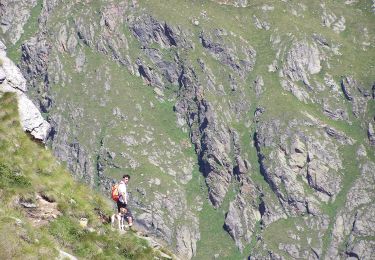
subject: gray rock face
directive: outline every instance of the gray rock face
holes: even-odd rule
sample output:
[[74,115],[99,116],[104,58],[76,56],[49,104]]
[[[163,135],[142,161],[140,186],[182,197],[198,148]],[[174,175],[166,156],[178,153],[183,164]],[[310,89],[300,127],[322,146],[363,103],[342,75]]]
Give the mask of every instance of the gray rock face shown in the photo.
[[363,116],[366,112],[367,108],[367,102],[370,98],[371,100],[371,95],[370,90],[368,90],[352,77],[350,76],[344,76],[341,82],[341,87],[344,94],[347,100],[349,100],[352,104],[352,110],[353,114],[357,117]]
[[186,119],[187,123],[191,129],[191,139],[195,146],[196,151],[198,155],[200,165],[200,169],[203,173],[206,179],[207,186],[209,187],[209,197],[212,204],[217,207],[221,204],[227,191],[229,183],[231,182],[233,171],[233,167],[228,156],[230,149],[231,136],[228,130],[218,125],[216,116],[213,111],[212,106],[207,100],[203,99],[201,86],[198,84],[198,80],[193,70],[189,68],[185,68],[180,78],[180,88],[178,100],[179,100],[175,106],[176,112]]
[[4,82],[6,78],[6,74],[3,68],[0,68],[0,84]]
[[375,132],[373,124],[370,122],[368,125],[368,129],[367,134],[368,132],[368,137],[369,141],[372,146],[375,146]]
[[341,85],[342,87],[343,92],[346,98],[351,101],[353,100],[353,91],[355,91],[355,88],[357,83],[353,78],[349,77],[345,77],[342,81]]
[[[213,33],[205,32],[201,32],[200,36],[200,40],[203,47],[208,50],[211,55],[218,60],[223,64],[228,66],[244,79],[248,72],[253,70],[256,58],[256,51],[245,41],[242,46],[241,52],[237,51],[233,43],[226,43],[226,38],[228,38],[228,34],[225,30],[221,30],[217,29]],[[239,58],[241,54],[245,58]]]
[[7,49],[5,44],[1,41],[0,42],[0,50],[1,52],[5,52],[6,50]]
[[313,44],[309,44],[306,42],[297,42],[292,46],[291,50],[287,53],[286,67],[284,72],[288,77],[294,81],[303,80],[307,85],[307,74],[315,74],[321,71],[320,54],[318,48]]
[[136,63],[138,66],[138,70],[140,75],[144,80],[146,84],[149,84],[153,86],[157,86],[161,88],[163,85],[163,81],[160,75],[154,72],[153,72],[152,68],[144,64],[143,63],[139,58],[136,62]]
[[[184,259],[191,259],[196,253],[196,242],[200,239],[199,222],[197,218],[191,212],[187,207],[185,195],[174,189],[173,194],[166,194],[156,193],[155,198],[151,206],[148,207],[149,209],[137,216],[136,220],[138,224],[154,232],[158,236],[162,238],[171,245],[174,241],[176,244],[176,250],[177,254]],[[183,223],[176,226],[174,222],[178,218],[183,219]],[[185,213],[189,211],[189,215]]]
[[[168,82],[177,85],[178,83],[178,79],[180,75],[181,71],[179,64],[179,62],[177,58],[175,58],[175,61],[170,61],[164,60],[160,52],[156,49],[150,49],[146,48],[145,47],[144,52],[150,59],[154,65],[159,71],[160,69],[160,74],[162,74],[165,80],[163,81]],[[138,68],[139,71],[143,70],[145,71],[148,70],[140,67],[139,67]],[[151,82],[156,80],[157,79],[153,80],[152,79],[149,75],[150,75],[149,71],[147,77],[151,78]],[[162,87],[165,83],[161,85]],[[153,85],[152,82],[151,85]],[[146,65],[141,65],[144,66]]]
[[10,43],[14,44],[19,40],[23,32],[23,28],[26,23],[30,17],[31,13],[31,9],[36,6],[37,2],[36,0],[27,0],[23,1],[15,0],[8,1],[6,0],[2,0],[0,3],[0,16],[1,18],[0,23],[0,27],[3,33],[6,34],[9,39]]
[[21,73],[19,69],[6,55],[6,48],[4,44],[0,41],[1,46],[2,45],[0,50],[1,64],[2,83],[10,88],[17,90],[21,92],[26,92],[27,90],[26,80],[25,79]]
[[283,70],[283,75],[292,81],[302,81],[305,85],[310,86],[309,75],[315,74],[320,72],[321,68],[320,59],[320,52],[315,44],[310,44],[305,41],[293,43],[293,45],[287,54],[286,59]]
[[261,76],[257,76],[254,82],[254,86],[255,92],[257,97],[261,97],[260,96],[264,91],[264,84],[263,77]]
[[[281,204],[288,214],[293,215],[299,212],[303,212],[315,214],[311,210],[318,200],[328,201],[330,197],[334,198],[341,189],[341,178],[339,171],[342,167],[342,161],[338,152],[338,147],[336,143],[335,138],[325,133],[325,129],[317,130],[319,136],[326,136],[319,140],[315,135],[309,136],[302,132],[294,132],[295,127],[302,129],[304,124],[296,122],[291,122],[288,126],[282,125],[278,119],[259,125],[256,136],[256,145],[261,166],[262,173],[272,189],[278,197]],[[315,195],[309,195],[304,188],[305,183],[315,190]],[[269,152],[263,152],[267,149]]]
[[51,48],[45,39],[40,39],[36,37],[29,40],[29,41],[22,45],[22,55],[21,70],[32,87],[37,88],[41,93],[40,97],[38,100],[40,109],[44,112],[48,112],[52,104],[52,100],[48,93],[49,89],[49,77],[47,69],[48,69],[49,55]]
[[[208,187],[208,194],[203,186],[200,191],[221,216],[221,225],[244,256],[251,243],[251,259],[302,259],[374,258],[374,243],[373,168],[366,157],[372,156],[369,144],[375,145],[375,125],[367,104],[375,99],[375,85],[368,89],[352,76],[343,76],[341,85],[336,83],[341,59],[346,62],[350,45],[371,48],[371,30],[363,29],[363,39],[352,28],[350,37],[339,33],[352,25],[348,10],[340,7],[335,15],[324,3],[310,4],[275,1],[270,5],[243,1],[215,0],[232,6],[217,6],[212,3],[202,3],[202,10],[174,15],[151,9],[144,1],[101,1],[93,5],[86,1],[70,1],[52,0],[43,2],[41,13],[37,20],[40,29],[30,38],[23,40],[21,68],[28,83],[8,71],[0,65],[0,87],[6,84],[19,92],[29,91],[43,112],[47,112],[53,128],[49,139],[54,152],[77,177],[107,193],[114,180],[109,177],[128,170],[137,174],[137,183],[132,199],[131,206],[139,224],[154,235],[165,240],[184,260],[199,255],[201,225],[199,212],[207,205],[199,198],[195,204],[190,192],[195,192],[197,182]],[[0,27],[5,31],[4,41],[11,42],[18,39],[36,1],[0,1]],[[190,144],[187,138],[174,143],[147,126],[147,114],[157,117],[166,111],[172,112],[170,102],[175,103],[176,123],[172,114],[167,120],[187,134],[195,147],[196,157],[187,155]],[[316,26],[321,22],[325,30],[316,30],[309,25],[294,24],[296,31],[285,34],[274,14],[283,16],[282,26],[296,17],[310,19],[309,11],[320,14]],[[216,14],[237,11],[232,21],[218,21],[216,29]],[[355,180],[349,160],[359,164],[362,181]],[[344,7],[354,6],[356,14],[365,10],[359,1],[346,1]],[[298,100],[290,99],[285,91],[276,88],[280,82],[283,89],[292,93]],[[271,48],[259,41],[270,35]],[[355,140],[367,132],[368,140]],[[355,119],[348,112],[348,102],[352,108]],[[353,188],[349,188],[348,177],[353,178]],[[205,180],[198,174],[194,173],[197,165]],[[161,130],[169,135],[169,127],[163,126]],[[80,94],[88,99],[76,102]],[[238,11],[234,6],[250,6]],[[214,258],[226,257],[215,252]],[[62,15],[56,7],[68,12]],[[76,16],[73,7],[81,11]],[[6,50],[0,41],[0,51]],[[361,75],[354,68],[353,75]],[[264,64],[270,64],[268,73]],[[339,42],[344,35],[347,41]],[[362,82],[374,82],[367,78]],[[349,149],[354,158],[347,155]],[[156,95],[156,100],[147,100]],[[206,11],[205,6],[213,7]],[[333,236],[330,242],[331,227]]]
[[211,104],[202,97],[203,91],[194,72],[191,68],[185,68],[180,78],[180,87],[178,101],[175,106],[176,111],[180,116],[185,118],[191,130],[191,139],[194,144],[199,159],[200,169],[206,179],[206,183],[209,189],[209,198],[214,207],[219,207],[223,200],[226,194],[233,175],[234,167],[239,173],[243,173],[247,171],[246,167],[242,159],[237,156],[237,166],[233,166],[229,157],[231,150],[231,143],[235,143],[235,133],[230,131],[223,126],[219,124],[218,119]]
[[197,219],[192,219],[190,223],[194,224],[192,225],[185,225],[177,228],[176,235],[176,250],[178,255],[186,259],[190,259],[194,256],[196,255],[196,248],[197,248],[196,244],[197,242],[200,238],[199,230],[198,221]]
[[[127,37],[123,34],[122,27],[124,23],[125,17],[125,13],[130,11],[133,7],[127,2],[121,2],[119,3],[108,3],[103,6],[103,10],[101,14],[101,19],[99,25],[96,25],[100,31],[99,35],[95,34],[93,36],[93,42],[96,46],[95,45],[96,50],[110,57],[117,62],[128,69],[131,73],[135,73],[128,51],[129,50],[129,46]],[[81,24],[84,26],[86,31],[90,30],[87,23]]]
[[[41,114],[37,108],[33,103],[26,95],[27,88],[26,81],[19,69],[6,55],[4,46],[0,52],[0,59],[2,63],[0,67],[0,72],[2,79],[0,83],[0,91],[9,92],[13,92],[17,94],[18,100],[18,106],[21,124],[24,130],[24,131],[28,132],[36,139],[40,140],[44,142],[47,138],[50,130],[50,126],[48,122],[44,120]],[[3,43],[0,42],[3,47]]]
[[204,59],[198,59],[197,61],[203,73],[205,74],[206,78],[206,84],[207,88],[213,91],[217,91],[216,86],[215,88],[216,82],[216,78],[212,71],[203,60]]
[[324,102],[323,105],[323,113],[333,120],[342,120],[347,121],[349,120],[349,116],[346,110],[345,110],[341,108],[332,108],[328,102]]
[[[331,259],[339,257],[353,257],[357,259],[373,259],[375,256],[375,243],[369,239],[375,235],[374,222],[374,215],[375,205],[373,199],[375,195],[375,184],[374,182],[375,166],[374,162],[366,161],[360,167],[361,172],[359,178],[357,179],[347,195],[345,207],[342,208],[337,217],[333,229],[333,237],[329,248],[327,257]],[[340,249],[341,245],[345,248],[344,252]],[[348,242],[344,239],[348,237]]]
[[93,25],[86,25],[82,17],[78,17],[80,18],[75,19],[75,25],[78,37],[85,44],[90,47],[91,46],[94,44],[94,37],[95,37],[94,33],[94,29]]
[[111,31],[115,31],[119,25],[120,26],[124,21],[124,14],[128,7],[126,2],[122,2],[124,3],[115,4],[113,3],[106,6],[103,11],[101,17],[101,19],[100,23],[105,26]]
[[321,4],[322,9],[323,7],[322,18],[322,22],[323,26],[330,27],[331,27],[334,32],[339,33],[345,30],[346,28],[345,21],[346,23],[345,17],[343,16],[337,17],[336,14],[326,8],[325,4]]
[[307,175],[308,181],[310,186],[319,191],[328,195],[329,196],[333,196],[340,188],[340,179],[331,176],[330,169],[326,165],[322,164],[315,160],[308,164]]
[[84,146],[83,146],[75,139],[72,140],[68,135],[68,134],[71,129],[64,119],[60,116],[54,116],[51,120],[51,124],[52,130],[49,138],[53,151],[54,155],[62,161],[66,162],[69,170],[75,173],[75,177],[91,185],[95,184],[94,183],[94,177],[95,167],[93,164],[89,154]]
[[270,29],[270,25],[269,23],[265,21],[261,21],[258,17],[254,15],[253,17],[254,25],[255,25],[257,29],[263,29],[268,31]]
[[175,48],[190,49],[195,48],[189,38],[189,32],[182,30],[178,27],[171,26],[164,22],[160,22],[151,16],[147,15],[142,16],[131,19],[130,28],[134,35],[142,45],[142,48],[145,55],[151,60],[152,64],[147,64],[145,61],[138,58],[136,62],[137,66],[137,73],[144,79],[145,83],[163,89],[165,84],[170,83],[178,86],[178,79],[181,73],[181,67],[177,56],[177,54],[173,61],[165,59],[160,51],[152,47],[152,44],[158,44],[163,49]]
[[271,249],[270,245],[264,244],[258,242],[254,249],[250,259],[322,259],[326,259],[322,256],[323,250],[322,248],[323,244],[322,238],[329,225],[329,220],[328,216],[305,216],[295,222],[292,228],[287,228],[283,229],[283,227],[279,226],[282,230],[278,230],[282,233],[271,234],[273,235],[277,234],[278,238],[275,242]]
[[148,47],[153,43],[157,43],[159,45],[163,48],[179,47],[188,48],[193,48],[192,43],[188,39],[189,37],[179,28],[175,28],[170,25],[166,23],[162,23],[155,19],[149,15],[143,15],[136,18],[131,22],[130,28],[135,36],[143,46]]
[[259,205],[257,203],[257,190],[253,183],[249,179],[243,178],[241,185],[240,192],[236,197],[234,201],[231,202],[229,206],[228,212],[225,219],[224,227],[230,235],[235,241],[236,245],[240,250],[242,252],[246,244],[249,244],[253,233],[255,228],[255,224],[261,219],[261,215],[258,209]]

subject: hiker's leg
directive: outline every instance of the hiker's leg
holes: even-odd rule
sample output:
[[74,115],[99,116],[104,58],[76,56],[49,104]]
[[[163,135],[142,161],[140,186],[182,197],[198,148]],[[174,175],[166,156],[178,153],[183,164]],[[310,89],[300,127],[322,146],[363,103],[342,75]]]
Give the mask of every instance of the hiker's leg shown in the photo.
[[131,226],[133,225],[133,221],[132,217],[128,217],[128,221],[130,227]]
[[115,222],[116,214],[113,214],[111,217],[111,227],[114,227]]
[[119,214],[117,214],[118,226],[119,230],[122,230],[122,224],[121,221],[122,223],[121,219],[122,221],[122,216]]
[[129,224],[129,226],[132,226],[133,222],[133,216],[129,208],[126,210],[128,210],[126,215],[127,219],[127,221]]

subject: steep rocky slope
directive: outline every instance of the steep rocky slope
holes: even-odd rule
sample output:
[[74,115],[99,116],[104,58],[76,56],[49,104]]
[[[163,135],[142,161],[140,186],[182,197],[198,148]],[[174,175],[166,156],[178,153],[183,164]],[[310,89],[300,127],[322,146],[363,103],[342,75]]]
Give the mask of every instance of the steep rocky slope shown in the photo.
[[151,259],[155,258],[162,259],[172,259],[165,254],[153,249],[146,240],[139,238],[130,231],[122,235],[111,229],[108,220],[111,210],[109,201],[102,196],[85,185],[77,183],[44,146],[32,139],[22,131],[17,108],[17,96],[13,93],[5,93],[0,91],[0,220],[0,231],[1,235],[0,248],[0,259],[95,259],[112,258]]
[[60,160],[65,162],[76,177],[105,192],[111,183],[125,172],[131,174],[132,203],[138,222],[155,235],[161,237],[182,257],[201,259],[246,257],[280,259],[297,258],[326,259],[347,258],[372,259],[375,251],[372,219],[374,203],[373,189],[375,130],[374,1],[304,1],[297,3],[289,1],[188,1],[169,0],[167,4],[152,0],[112,1],[15,1],[0,1],[2,24],[1,40],[7,45],[11,58],[17,61],[29,85],[28,95],[40,106],[52,128],[47,142]]
[[18,67],[7,57],[6,52],[6,48],[4,44],[0,40],[0,59],[1,63],[0,70],[0,91],[5,92],[12,92],[16,93],[18,100],[18,108],[20,116],[20,120],[23,130],[29,133],[36,139],[44,142],[47,138],[50,130],[50,126],[48,122],[44,120],[38,109],[28,97],[25,93],[27,92],[27,84],[25,79],[22,75]]

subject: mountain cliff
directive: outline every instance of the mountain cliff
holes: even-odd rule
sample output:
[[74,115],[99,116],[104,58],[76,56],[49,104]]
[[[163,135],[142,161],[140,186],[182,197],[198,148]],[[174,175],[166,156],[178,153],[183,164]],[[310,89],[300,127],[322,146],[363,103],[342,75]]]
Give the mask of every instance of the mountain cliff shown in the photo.
[[1,31],[0,38],[8,48],[9,56],[17,63],[29,87],[23,90],[38,106],[51,127],[46,143],[60,161],[64,162],[76,178],[107,194],[110,186],[125,173],[131,174],[131,204],[138,223],[152,234],[161,238],[183,259],[243,259],[292,259],[296,258],[323,259],[351,258],[370,259],[375,257],[374,203],[375,145],[375,27],[375,2],[370,0],[360,1],[216,1],[90,0],[69,2],[58,0],[0,1]]

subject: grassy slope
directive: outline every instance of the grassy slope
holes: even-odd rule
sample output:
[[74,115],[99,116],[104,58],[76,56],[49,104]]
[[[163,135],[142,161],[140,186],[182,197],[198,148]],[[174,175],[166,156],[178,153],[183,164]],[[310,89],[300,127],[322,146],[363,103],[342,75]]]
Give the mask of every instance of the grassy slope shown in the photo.
[[[68,172],[55,160],[50,151],[32,140],[21,129],[18,119],[17,103],[14,94],[5,93],[0,99],[0,232],[3,237],[0,242],[0,259],[16,259],[20,258],[37,259],[49,259],[58,255],[57,247],[80,258],[95,259],[114,259],[118,258],[133,259],[151,259],[154,254],[152,249],[148,247],[145,242],[128,233],[123,237],[115,232],[111,231],[109,225],[101,223],[97,211],[101,211],[108,215],[112,212],[109,202],[100,195],[92,191],[87,187],[74,181]],[[36,193],[41,194],[57,202],[62,215],[47,225],[40,228],[32,227],[23,209],[14,202],[18,197],[33,203]],[[82,216],[88,219],[88,226],[94,228],[95,232],[90,232],[79,225],[79,220]]]

